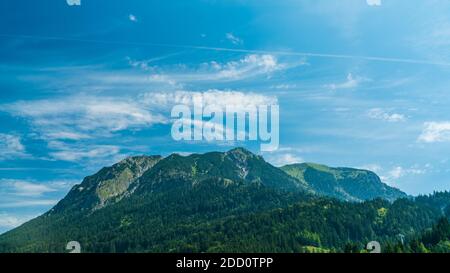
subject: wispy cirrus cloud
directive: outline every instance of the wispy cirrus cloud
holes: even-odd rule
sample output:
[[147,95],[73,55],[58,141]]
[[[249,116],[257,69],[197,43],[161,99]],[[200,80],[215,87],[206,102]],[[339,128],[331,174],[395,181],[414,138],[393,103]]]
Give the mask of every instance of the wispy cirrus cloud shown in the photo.
[[405,115],[397,113],[393,113],[380,108],[373,108],[367,111],[367,116],[372,119],[380,120],[394,123],[397,122],[402,122],[406,120],[406,119]]
[[419,142],[431,143],[440,142],[449,142],[450,140],[450,122],[446,121],[444,122],[428,122],[424,123],[424,127],[422,132],[418,139]]
[[334,83],[326,85],[325,86],[325,87],[330,89],[334,91],[334,90],[349,89],[354,89],[360,86],[361,83],[369,81],[369,79],[364,77],[355,76],[351,73],[350,72],[347,76],[346,81],[339,83]]
[[12,215],[8,213],[0,213],[0,234],[2,229],[8,229],[16,227],[36,217],[38,215]]
[[424,166],[426,167],[421,168],[417,166],[413,166],[408,168],[405,168],[401,166],[394,166],[389,172],[388,170],[387,176],[382,177],[387,181],[393,181],[401,178],[407,175],[421,175],[426,173],[429,166]]
[[[248,92],[249,93],[229,90],[209,90],[204,92],[184,91],[162,92],[151,92],[143,93],[133,98],[124,99],[117,97],[93,96],[74,96],[44,100],[24,101],[3,105],[3,110],[15,116],[27,119],[44,140],[80,140],[99,137],[107,137],[116,132],[124,130],[137,130],[150,127],[156,124],[165,124],[169,122],[170,108],[177,104],[183,104],[192,105],[195,100],[200,98],[205,105],[212,104],[218,105],[223,107],[232,105],[238,107],[277,104],[277,97]],[[4,136],[8,148],[20,152],[24,150],[18,139],[11,136]]]
[[20,158],[29,157],[30,155],[26,153],[26,150],[24,145],[22,144],[21,139],[19,136],[10,134],[6,134],[0,133],[0,160],[11,159],[16,159]]
[[432,164],[425,164],[421,165],[419,164],[415,164],[408,166],[403,166],[396,164],[389,166],[382,166],[379,164],[370,163],[359,167],[361,169],[369,170],[377,174],[383,182],[388,184],[392,186],[398,187],[404,184],[406,180],[423,175],[424,175],[433,171]]
[[[142,43],[136,42],[131,44],[138,46],[159,47],[199,50],[221,52],[257,54],[259,55],[264,54],[283,56],[292,56],[302,58],[315,58],[359,60],[375,62],[422,65],[441,66],[450,66],[450,62],[440,61],[436,61],[424,59],[416,59],[385,57],[375,56],[353,55],[326,53],[305,52],[287,51],[269,51],[263,50],[241,49],[221,47],[214,47],[176,44]],[[99,40],[81,39],[69,37],[40,36],[22,35],[0,35],[4,37],[26,39],[45,40],[71,42],[79,42],[97,44],[112,44],[116,45],[120,44],[125,45],[130,45],[130,42],[122,41],[113,41]],[[342,16],[337,14],[335,7],[347,10],[347,7],[336,2],[333,7],[328,10],[335,15],[342,21]],[[332,6],[328,4],[322,6]]]
[[[94,96],[87,96],[82,95],[41,100],[25,101],[21,101],[1,106],[3,110],[11,114],[11,115],[23,118],[30,122],[43,139],[77,140],[107,135],[118,131],[135,128],[148,127],[154,124],[164,122],[164,117],[152,113],[143,105],[136,101],[116,97]],[[20,148],[18,141],[10,140],[10,147],[13,143],[17,148]]]
[[[90,96],[79,95],[41,100],[20,101],[2,106],[2,110],[7,112],[12,116],[21,118],[28,122],[33,133],[29,136],[48,142],[48,159],[82,163],[94,166],[101,164],[109,164],[113,160],[122,158],[122,152],[120,146],[100,143],[105,139],[114,139],[114,135],[127,131],[132,131],[150,128],[154,125],[168,123],[169,119],[160,113],[152,112],[148,105],[139,101],[137,97],[126,99],[118,97],[88,95]],[[1,157],[25,156],[24,148],[19,139],[11,136],[0,136],[0,140],[4,139],[2,147],[5,151]]]
[[[234,91],[209,90],[204,92],[179,91],[167,92],[149,92],[124,99],[119,97],[84,95],[53,98],[44,100],[24,101],[3,105],[2,109],[14,116],[22,118],[29,122],[36,137],[47,142],[48,150],[48,157],[52,160],[57,160],[82,163],[94,166],[107,165],[121,159],[128,154],[133,148],[128,145],[124,146],[117,141],[117,135],[133,131],[148,130],[154,125],[170,125],[170,111],[173,106],[180,104],[192,106],[195,100],[201,99],[204,105],[213,105],[221,107],[233,106],[237,109],[243,108],[277,104],[277,97]],[[106,140],[113,140],[111,145]]]
[[239,108],[244,108],[248,106],[270,105],[277,104],[278,100],[276,96],[271,96],[250,92],[244,92],[229,90],[213,90],[215,89],[202,92],[190,91],[185,91],[145,93],[141,95],[141,101],[154,108],[162,107],[165,108],[171,107],[174,105],[180,104],[192,106],[196,102],[201,102],[205,105],[215,105],[223,108],[227,106],[233,106]]
[[96,162],[95,165],[102,164],[106,165],[112,162],[118,161],[124,157],[121,153],[121,149],[119,146],[111,145],[86,144],[78,143],[68,143],[60,141],[50,141],[47,146],[51,149],[50,156],[56,160],[70,161],[75,162],[85,161],[90,162]]
[[247,56],[237,61],[231,61],[223,64],[216,62],[211,62],[206,66],[212,69],[218,79],[240,79],[248,77],[252,77],[263,74],[268,74],[286,68],[286,64],[280,64],[277,59],[274,55],[266,54],[262,55],[252,54]]
[[234,35],[234,34],[230,32],[225,34],[226,39],[231,42],[231,43],[235,45],[239,45],[243,44],[243,40],[240,38]]
[[15,208],[36,207],[41,207],[39,206],[46,207],[56,205],[59,200],[60,199],[42,199],[38,200],[22,199],[24,200],[9,201],[4,203],[0,201],[0,208],[10,208],[8,209]]
[[29,220],[36,217],[41,213],[38,212],[49,208],[57,203],[59,199],[65,195],[75,184],[80,182],[77,180],[66,180],[38,181],[30,179],[0,179],[0,233],[9,229],[16,227]]
[[[129,67],[130,68],[117,71],[101,70],[95,67],[77,69],[73,69],[73,74],[78,75],[77,80],[68,75],[64,75],[61,80],[56,79],[57,86],[52,87],[60,89],[66,87],[73,91],[76,87],[77,92],[83,91],[87,93],[93,90],[107,90],[113,92],[125,89],[130,92],[141,92],[149,89],[158,90],[175,90],[184,89],[188,86],[200,84],[212,84],[216,86],[219,84],[254,80],[258,78],[268,79],[283,71],[307,64],[302,58],[295,58],[295,60],[283,61],[273,54],[247,54],[237,58],[233,58],[226,60],[214,60],[203,62],[196,64],[162,64],[157,62],[182,54],[182,52],[177,52],[157,57],[145,59],[137,59],[130,57],[125,58]],[[39,81],[44,85],[49,80],[45,78]],[[78,77],[82,77],[85,81],[79,82]],[[36,79],[34,76],[30,79]]]
[[147,73],[145,79],[155,81],[161,80],[174,86],[178,84],[180,86],[187,83],[210,82],[218,82],[239,81],[261,77],[268,77],[277,72],[297,66],[306,64],[303,60],[293,63],[281,63],[275,55],[269,54],[248,54],[237,60],[221,61],[214,61],[204,62],[197,66],[179,65],[159,66],[151,65],[151,61],[142,61],[129,59],[129,63],[132,67],[139,68]]
[[67,190],[72,186],[78,182],[74,180],[63,180],[51,181],[39,182],[32,180],[6,179],[0,179],[0,191],[3,195],[7,196],[22,197],[39,197],[44,195],[50,193]]
[[9,183],[12,187],[14,191],[14,195],[15,194],[19,196],[39,196],[43,194],[44,193],[52,192],[56,190],[48,185],[43,184],[29,183],[31,182],[12,180],[14,181],[7,182],[5,183]]

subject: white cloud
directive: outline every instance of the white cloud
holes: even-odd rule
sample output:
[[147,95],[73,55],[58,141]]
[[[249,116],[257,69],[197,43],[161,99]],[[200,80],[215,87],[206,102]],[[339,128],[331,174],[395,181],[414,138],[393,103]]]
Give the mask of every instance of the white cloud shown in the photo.
[[304,160],[300,157],[290,153],[285,153],[283,154],[279,154],[271,155],[267,156],[267,161],[273,165],[278,167],[291,164],[300,163],[304,162]]
[[153,83],[160,83],[165,84],[176,87],[180,87],[183,85],[180,85],[168,75],[160,74],[153,74],[148,76],[148,80]]
[[9,134],[4,134],[0,133],[0,160],[6,159],[10,159],[21,158],[29,156],[26,152],[24,146],[21,142],[21,140],[19,136],[17,136]]
[[[414,165],[410,167],[395,166],[388,170],[380,176],[380,177],[382,181],[391,185],[399,185],[398,180],[400,180],[404,177],[414,175],[421,175],[425,174],[430,170],[431,166],[430,164],[423,165],[425,166]],[[379,172],[382,172],[382,169],[380,169]]]
[[370,6],[380,6],[382,5],[382,1],[380,0],[366,0],[366,3]]
[[180,104],[192,106],[195,101],[201,100],[205,106],[210,105],[216,105],[220,107],[233,106],[239,109],[248,107],[248,106],[271,105],[278,104],[278,99],[274,96],[268,96],[250,92],[247,93],[234,91],[209,90],[204,92],[198,92],[182,91],[159,93],[147,93],[142,95],[141,101],[155,107],[172,107],[175,105]]
[[280,167],[286,165],[292,164],[301,163],[305,162],[305,160],[297,154],[303,152],[303,150],[301,149],[290,147],[281,147],[277,150],[272,152],[265,152],[263,155],[264,159],[268,162],[275,166]]
[[137,22],[138,20],[136,16],[132,14],[129,14],[129,20],[133,22]]
[[145,77],[140,76],[140,80],[135,77],[121,77],[116,75],[106,78],[115,82],[126,81],[136,84],[137,80],[140,82],[145,81],[146,84],[159,82],[168,84],[172,86],[182,86],[182,84],[198,82],[238,81],[261,76],[269,77],[274,73],[278,71],[301,65],[305,65],[305,61],[300,61],[290,64],[280,63],[275,55],[269,54],[248,54],[237,60],[233,60],[225,62],[212,61],[203,63],[198,66],[179,65],[163,66],[149,66],[153,60],[135,60],[128,58],[130,66],[141,69],[146,72]]
[[392,122],[401,122],[406,120],[406,117],[402,114],[394,113],[390,113],[380,108],[371,108],[367,113],[368,117],[372,119],[383,120],[383,121]]
[[[260,76],[270,76],[272,73],[289,68],[290,66],[279,62],[275,55],[268,54],[249,54],[240,59],[226,62],[221,62],[213,61],[204,63],[197,67],[190,67],[182,65],[171,67],[159,71],[154,67],[151,76],[154,81],[156,75],[162,75],[164,80],[166,81],[170,80],[172,85],[175,83],[187,83],[207,81],[211,81],[215,82],[220,81],[234,81],[243,80]],[[294,65],[303,65],[304,61]]]
[[[231,111],[242,112],[242,113],[250,111],[253,109],[257,110],[260,105],[278,105],[278,100],[276,96],[268,96],[250,92],[247,93],[234,91],[209,90],[204,92],[181,91],[169,92],[162,92],[142,94],[140,100],[143,103],[147,103],[148,107],[163,112],[170,112],[170,109],[176,105],[185,105],[192,108],[195,106],[204,106],[202,107],[213,106],[218,107],[223,110],[229,109],[229,107],[232,107]],[[226,128],[222,128],[223,124],[222,123],[216,124],[208,120],[208,124],[212,126],[215,125],[216,134],[221,135],[225,133]],[[197,130],[202,128],[202,122],[193,121],[194,129]],[[221,141],[220,144],[233,145],[234,141]],[[237,135],[245,135],[247,131],[238,130]],[[227,131],[226,135],[233,135],[232,131]]]
[[398,179],[409,174],[422,174],[426,173],[426,170],[425,169],[421,169],[417,167],[413,167],[409,168],[406,169],[400,166],[397,166],[388,172],[389,177],[392,179]]
[[28,200],[21,200],[10,202],[0,203],[0,208],[20,208],[27,207],[46,206],[52,206],[54,205],[59,201],[55,199],[46,199],[34,200],[30,200],[26,199]]
[[5,196],[24,197],[38,197],[43,195],[49,193],[60,191],[64,191],[68,189],[78,182],[73,180],[64,180],[52,181],[40,182],[23,180],[7,179],[0,179],[0,193]]
[[[89,90],[92,90],[92,86],[96,87],[97,86],[103,89],[116,90],[122,88],[126,88],[130,93],[134,91],[139,92],[150,87],[154,89],[158,88],[159,89],[182,89],[182,84],[177,83],[178,78],[180,78],[180,75],[176,73],[171,74],[165,71],[160,71],[152,70],[149,74],[148,70],[153,69],[149,65],[147,69],[145,67],[144,61],[130,61],[130,66],[139,68],[143,70],[143,73],[137,74],[129,73],[119,74],[115,73],[111,74],[107,73],[93,73],[85,77],[90,81],[92,85]],[[141,62],[142,64],[138,66],[137,62]]]
[[148,64],[152,61],[150,60],[135,60],[128,57],[127,56],[128,64],[131,66],[135,68],[139,68],[145,71],[150,71],[148,70],[155,69]]
[[245,75],[254,75],[265,74],[273,72],[284,68],[283,64],[279,64],[276,57],[272,55],[268,54],[263,55],[251,54],[238,61],[232,61],[222,65],[215,62],[211,63],[211,67],[218,72],[217,75],[218,78],[228,78],[237,79],[241,78]]
[[388,167],[383,167],[378,164],[366,164],[358,168],[371,171],[375,173],[380,177],[381,181],[388,184],[392,186],[398,187],[404,183],[402,182],[408,181],[410,177],[426,174],[433,171],[433,168],[431,164],[427,163],[422,165],[418,164],[411,165],[406,167],[398,165],[392,165]]
[[75,6],[73,5],[77,6],[80,6],[81,4],[81,0],[66,0],[66,3],[70,6]]
[[424,128],[421,135],[419,136],[418,140],[421,142],[429,143],[440,142],[446,142],[450,141],[450,122],[428,122],[424,123]]
[[119,146],[107,145],[87,145],[69,144],[61,142],[53,141],[49,143],[49,148],[57,151],[50,152],[50,156],[56,160],[71,161],[76,162],[82,160],[97,161],[104,160],[108,161],[115,160],[119,157],[121,157],[120,150]]
[[3,109],[13,115],[28,119],[43,139],[58,139],[75,140],[84,139],[94,136],[103,136],[115,132],[128,129],[138,129],[144,127],[149,127],[157,123],[163,123],[164,119],[161,115],[153,114],[143,105],[138,102],[124,98],[88,96],[74,96],[72,97],[58,98],[45,100],[23,101],[7,105],[3,105]]
[[399,179],[401,177],[405,175],[406,171],[402,167],[398,166],[396,167],[395,167],[388,173],[390,178],[395,179]]
[[372,171],[372,172],[377,173],[381,171],[382,169],[382,167],[380,165],[376,164],[366,164],[368,165],[364,165],[358,168],[360,168],[360,169]]
[[38,215],[16,216],[4,213],[0,213],[0,228],[5,228],[9,229],[10,228],[14,228],[36,217]]
[[[0,179],[0,209],[5,209],[9,210],[21,208],[26,208],[47,207],[55,205],[60,197],[64,196],[75,184],[80,182],[77,180],[64,180],[44,181],[9,179]],[[12,217],[5,219],[6,215],[2,215],[0,210],[0,228],[21,224],[24,221],[18,221],[22,218],[16,217],[17,218]],[[25,217],[24,220],[27,220],[34,217]]]
[[79,140],[92,138],[89,135],[80,133],[72,132],[51,132],[46,136],[50,139],[54,139],[71,140]]
[[275,85],[271,86],[271,88],[276,89],[292,89],[297,87],[297,85],[295,84],[277,84],[279,85]]
[[2,213],[1,215],[0,213],[0,227],[13,228],[18,226],[24,222],[25,221],[21,221],[19,218]]
[[31,183],[23,181],[13,181],[12,184],[17,195],[24,196],[37,196],[41,195],[45,193],[56,191],[56,190],[48,186],[43,184],[39,184]]
[[[117,132],[125,130],[142,130],[156,124],[170,124],[170,109],[177,104],[186,104],[192,106],[194,101],[199,98],[203,99],[204,105],[233,106],[239,109],[253,106],[277,104],[277,98],[253,93],[246,93],[231,91],[210,90],[205,92],[196,92],[182,91],[145,93],[132,99],[113,97],[85,96],[83,95],[45,100],[27,101],[22,101],[6,105],[2,105],[2,109],[15,116],[22,117],[30,122],[37,138],[47,141],[49,150],[48,154],[51,159],[75,162],[89,163],[93,165],[108,164],[113,160],[121,159],[124,155],[120,146],[99,144],[98,140],[102,140],[113,137]],[[16,153],[23,153],[24,149],[16,138],[5,137],[7,145],[2,145],[11,150],[13,146]]]
[[327,85],[325,86],[328,88],[332,90],[349,89],[354,89],[358,87],[362,82],[368,81],[369,80],[367,78],[359,77],[352,76],[354,75],[350,73],[347,75],[347,79],[345,82],[339,83],[335,83]]
[[243,44],[243,40],[240,38],[236,36],[232,33],[226,33],[226,39],[230,41],[231,43],[235,45],[239,45]]

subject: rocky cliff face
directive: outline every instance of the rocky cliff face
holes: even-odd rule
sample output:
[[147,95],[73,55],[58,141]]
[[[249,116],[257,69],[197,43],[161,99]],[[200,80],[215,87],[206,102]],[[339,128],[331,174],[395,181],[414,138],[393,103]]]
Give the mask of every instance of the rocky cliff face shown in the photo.
[[65,198],[56,205],[49,213],[53,213],[65,210],[95,210],[103,207],[109,204],[117,202],[123,198],[132,194],[137,186],[137,180],[148,170],[158,163],[163,158],[160,156],[137,156],[126,158],[120,162],[109,167],[105,167],[95,174],[84,179],[81,184],[74,186]]

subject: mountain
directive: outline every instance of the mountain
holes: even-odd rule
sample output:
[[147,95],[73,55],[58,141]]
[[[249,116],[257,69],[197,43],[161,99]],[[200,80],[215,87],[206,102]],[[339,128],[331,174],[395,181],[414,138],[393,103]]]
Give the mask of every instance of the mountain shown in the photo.
[[184,156],[173,154],[165,158],[161,156],[144,156],[130,157],[110,167],[103,168],[96,174],[85,178],[80,185],[76,185],[60,203],[48,213],[55,213],[66,210],[87,211],[96,210],[119,201],[123,198],[134,194],[143,195],[154,192],[169,190],[182,186],[192,186],[214,180],[223,180],[224,184],[240,183],[244,184],[259,183],[273,189],[324,195],[347,201],[360,201],[381,198],[391,201],[406,196],[404,193],[383,183],[375,173],[369,171],[345,168],[330,168],[323,165],[309,163],[289,165],[281,168],[277,168],[266,162],[262,157],[242,148],[236,148],[224,153],[214,152]]
[[329,196],[348,201],[360,201],[369,200],[377,198],[382,198],[391,201],[401,198],[408,197],[405,193],[395,188],[389,186],[381,182],[380,178],[374,173],[370,171],[348,168],[333,168],[323,165],[307,163],[283,166],[281,169],[292,176],[313,188],[315,192],[327,196]]
[[81,184],[73,187],[66,197],[55,206],[49,213],[56,213],[69,210],[84,211],[96,210],[118,202],[123,198],[133,195],[138,196],[145,196],[151,193],[169,191],[178,188],[189,187],[217,180],[224,184],[261,184],[275,189],[308,193],[314,192],[307,184],[292,177],[281,170],[269,164],[261,157],[241,148],[237,148],[224,153],[214,152],[203,154],[194,154],[187,156],[173,154],[165,158],[158,156],[146,156],[130,157],[110,167],[103,168],[95,174],[84,179]]
[[[0,252],[64,252],[68,241],[79,241],[83,252],[309,252],[344,251],[349,243],[356,244],[362,250],[367,240],[394,241],[399,233],[415,238],[449,211],[450,193],[444,193],[416,198],[401,198],[392,202],[387,200],[379,199],[361,202],[347,202],[342,200],[351,196],[355,200],[361,200],[365,197],[392,197],[388,187],[377,180],[371,172],[348,169],[333,169],[318,165],[277,168],[268,163],[261,157],[241,148],[237,148],[224,153],[215,152],[185,156],[174,154],[164,158],[160,156],[148,156],[130,157],[110,167],[103,168],[97,173],[84,179],[80,185],[74,186],[64,199],[48,212],[0,236]],[[362,193],[357,184],[370,183],[370,194]],[[346,191],[347,195],[336,195],[337,190],[323,190],[336,188],[336,183]],[[334,174],[334,180],[329,176],[330,172]],[[378,190],[371,190],[378,185]]]

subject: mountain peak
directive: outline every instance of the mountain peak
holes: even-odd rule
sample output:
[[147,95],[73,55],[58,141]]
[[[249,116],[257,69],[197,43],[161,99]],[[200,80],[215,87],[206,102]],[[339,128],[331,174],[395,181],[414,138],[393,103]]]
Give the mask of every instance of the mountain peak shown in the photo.
[[152,160],[162,158],[162,156],[158,155],[149,155],[151,156],[145,155],[138,155],[134,156],[129,156],[117,163],[117,164],[124,163],[141,163],[146,160]]
[[226,152],[225,155],[226,156],[232,159],[242,163],[251,159],[255,159],[264,161],[264,158],[261,156],[257,155],[246,149],[241,147],[237,147],[239,148],[235,148]]
[[303,184],[298,182],[295,178],[291,177],[279,169],[269,164],[261,157],[243,148],[236,148],[226,152],[210,152],[202,154],[192,154],[185,157],[173,154],[163,159],[154,167],[143,175],[140,179],[140,184],[139,193],[156,191],[166,189],[169,187],[197,185],[203,183],[216,179],[243,184],[259,183],[271,188],[296,190],[303,189]]
[[255,156],[255,154],[248,150],[242,147],[236,147],[238,148],[234,148],[226,152],[226,154],[238,154],[250,156]]

